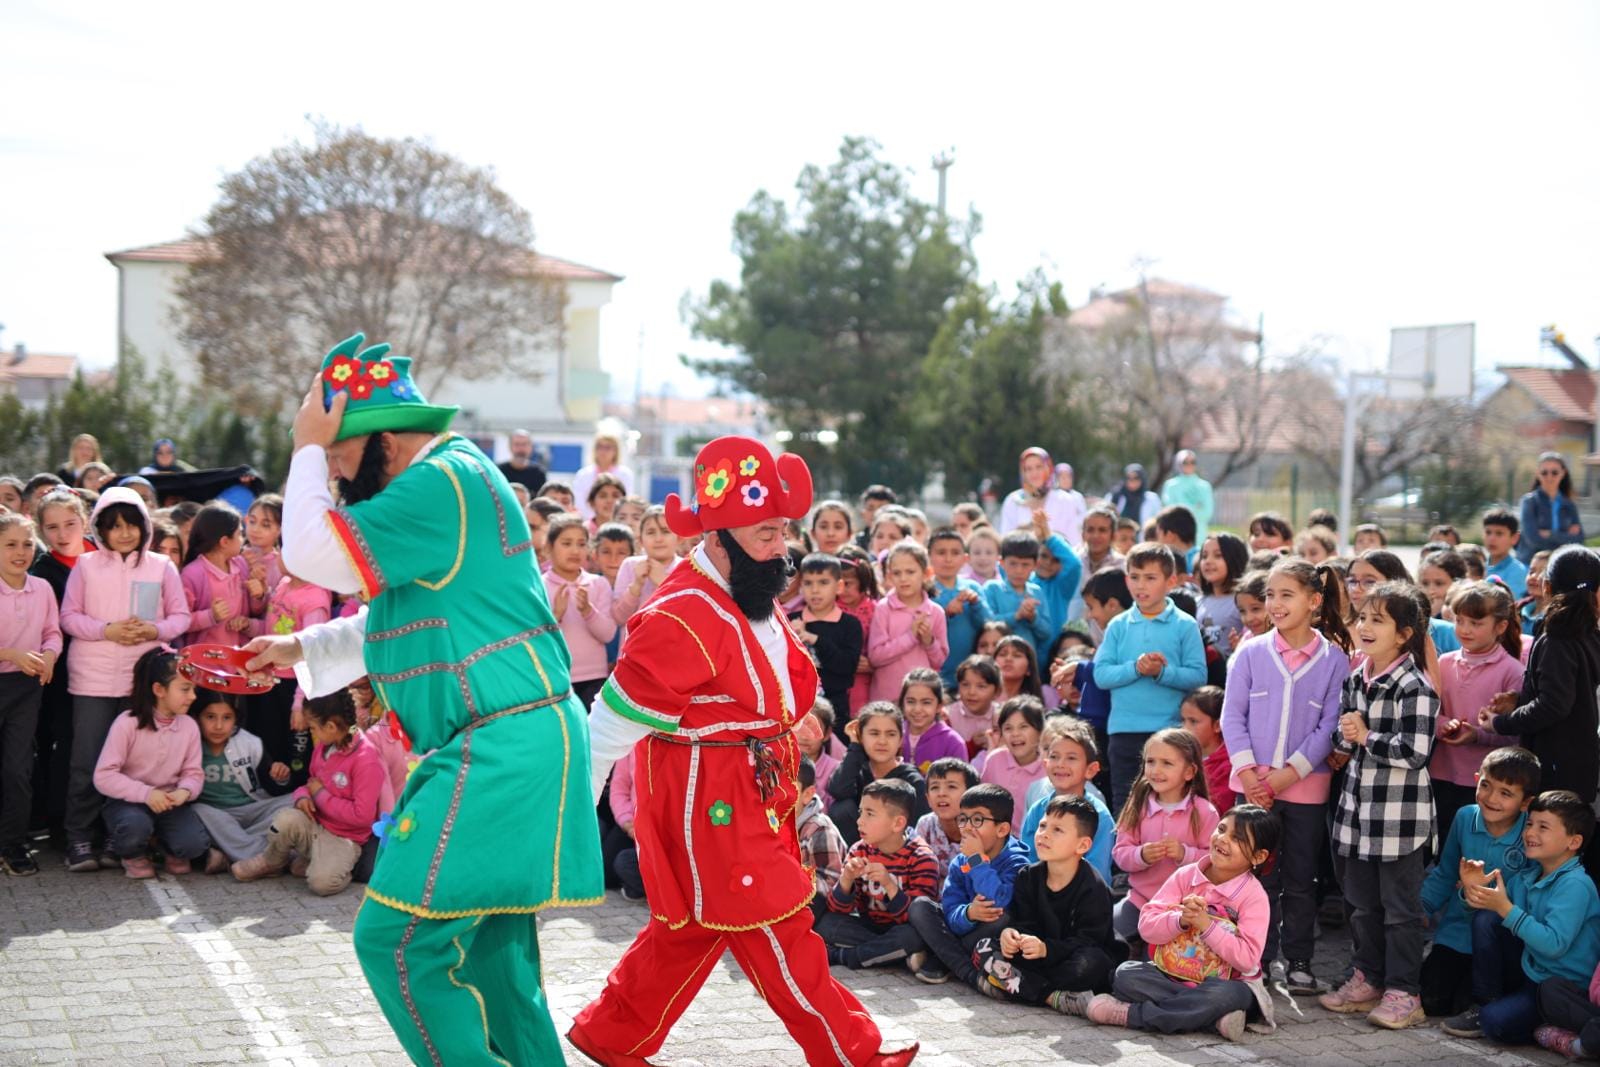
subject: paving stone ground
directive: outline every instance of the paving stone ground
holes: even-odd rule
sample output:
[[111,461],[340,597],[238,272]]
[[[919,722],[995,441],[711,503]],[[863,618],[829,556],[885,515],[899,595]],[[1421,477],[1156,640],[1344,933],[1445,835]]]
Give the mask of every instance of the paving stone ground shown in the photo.
[[[70,875],[46,852],[39,877],[0,879],[0,1064],[62,1063],[179,1065],[238,1062],[399,1067],[407,1062],[365,986],[349,940],[361,889],[330,899],[314,897],[288,877],[241,886],[230,878],[195,875],[133,883],[114,871]],[[1516,1067],[1565,1062],[1536,1048],[1507,1049],[1448,1037],[1432,1027],[1391,1034],[1298,1000],[1301,1017],[1280,1000],[1280,1032],[1233,1044],[1205,1035],[1162,1036],[1098,1027],[1044,1010],[999,1004],[954,985],[926,986],[897,970],[838,974],[874,1012],[890,1037],[919,1037],[925,1066],[1081,1063],[1143,1065],[1256,1063],[1324,1067],[1376,1064]],[[804,1061],[727,956],[657,1057],[662,1062],[689,1065],[798,1065]],[[645,919],[645,911],[613,894],[602,907],[546,913],[541,936],[547,988],[560,1030],[600,990],[604,977]],[[1331,931],[1319,947],[1321,968],[1332,977],[1345,962],[1343,931]]]

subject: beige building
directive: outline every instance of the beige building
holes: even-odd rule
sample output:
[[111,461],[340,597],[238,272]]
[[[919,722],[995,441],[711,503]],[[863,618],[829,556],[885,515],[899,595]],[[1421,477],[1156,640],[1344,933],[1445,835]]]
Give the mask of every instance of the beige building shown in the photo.
[[28,352],[20,343],[10,352],[0,351],[0,394],[12,394],[28,409],[41,410],[53,399],[66,392],[78,370],[77,357],[70,355],[48,354]]
[[[600,417],[609,382],[600,362],[601,313],[621,275],[550,256],[529,254],[530,271],[559,279],[566,286],[565,330],[559,350],[537,352],[538,372],[475,380],[458,389],[448,382],[428,398],[438,404],[460,404],[464,410],[457,427],[477,439],[502,442],[508,430],[527,427],[546,451],[587,440]],[[204,241],[188,238],[106,254],[118,271],[118,318],[119,352],[130,344],[155,367],[169,366],[185,381],[199,376],[195,358],[180,338],[176,288],[186,268],[204,253]]]

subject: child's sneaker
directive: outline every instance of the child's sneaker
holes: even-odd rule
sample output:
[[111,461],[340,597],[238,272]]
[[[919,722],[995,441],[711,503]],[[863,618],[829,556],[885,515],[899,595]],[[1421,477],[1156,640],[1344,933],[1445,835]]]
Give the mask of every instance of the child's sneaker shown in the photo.
[[192,870],[192,862],[188,859],[169,853],[165,855],[163,865],[166,873],[176,876],[189,874]]
[[1465,1038],[1481,1038],[1483,1034],[1480,1018],[1480,1006],[1474,1004],[1461,1013],[1446,1019],[1439,1028],[1448,1035]]
[[1348,980],[1336,990],[1319,996],[1318,1003],[1326,1009],[1337,1013],[1350,1014],[1372,1012],[1378,1005],[1383,994],[1369,982],[1360,970],[1356,968]]
[[1130,1005],[1109,994],[1097,994],[1091,998],[1085,1008],[1085,1015],[1090,1021],[1100,1025],[1126,1026]]
[[38,868],[27,847],[19,844],[0,850],[0,865],[10,874],[16,876],[30,876],[38,873]]
[[1050,993],[1047,997],[1047,1005],[1062,1014],[1086,1018],[1087,1007],[1095,995],[1092,991],[1083,991],[1079,992],[1061,990]]
[[1247,1017],[1243,1010],[1235,1010],[1224,1015],[1217,1022],[1215,1027],[1218,1033],[1231,1043],[1241,1041],[1245,1032]]
[[247,882],[280,874],[284,868],[285,863],[272,861],[264,851],[255,856],[233,863],[231,869],[233,875],[238,881]]
[[92,845],[87,842],[73,842],[68,845],[65,862],[68,871],[75,872],[86,872],[100,869],[100,865]]
[[154,865],[148,857],[143,856],[128,858],[123,858],[120,862],[126,877],[133,879],[146,879],[154,877],[155,873]]
[[1286,987],[1291,995],[1300,996],[1319,995],[1328,991],[1328,986],[1313,975],[1310,960],[1290,960],[1288,965],[1285,981]]
[[1570,1059],[1578,1059],[1579,1053],[1574,1047],[1578,1037],[1574,1032],[1551,1025],[1542,1025],[1533,1030],[1534,1041],[1541,1047],[1560,1054]]
[[101,849],[97,857],[98,866],[103,869],[116,869],[122,866],[121,858],[108,846]]
[[228,870],[230,863],[226,855],[220,849],[213,847],[208,850],[204,870],[207,875],[216,875]]
[[1400,1030],[1425,1022],[1426,1016],[1419,997],[1413,994],[1391,989],[1384,992],[1379,1006],[1367,1015],[1368,1021],[1376,1026],[1393,1030]]

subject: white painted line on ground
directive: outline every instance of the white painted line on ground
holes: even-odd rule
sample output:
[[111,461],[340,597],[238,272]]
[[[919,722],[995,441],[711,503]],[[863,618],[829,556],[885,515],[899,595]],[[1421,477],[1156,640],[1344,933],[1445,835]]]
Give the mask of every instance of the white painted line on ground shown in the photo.
[[199,913],[190,895],[172,879],[149,879],[144,882],[161,914],[160,922],[200,959],[217,987],[225,995],[251,1033],[265,1062],[282,1067],[318,1067],[318,1061],[303,1045],[299,1036],[286,1021],[291,1013],[268,1000],[263,982],[223,931]]

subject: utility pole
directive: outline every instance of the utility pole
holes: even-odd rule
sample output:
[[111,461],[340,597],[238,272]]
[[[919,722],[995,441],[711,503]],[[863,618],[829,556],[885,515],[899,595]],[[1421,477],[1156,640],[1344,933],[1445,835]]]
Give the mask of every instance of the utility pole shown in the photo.
[[954,163],[953,148],[938,153],[933,157],[932,166],[938,173],[937,211],[941,220],[946,219],[947,187],[947,171]]

